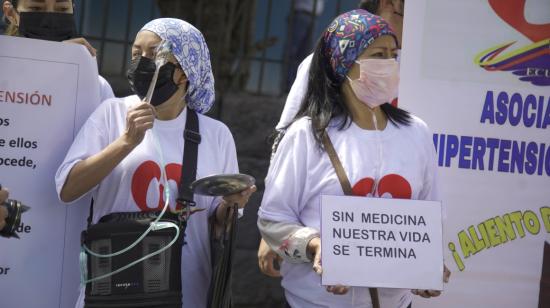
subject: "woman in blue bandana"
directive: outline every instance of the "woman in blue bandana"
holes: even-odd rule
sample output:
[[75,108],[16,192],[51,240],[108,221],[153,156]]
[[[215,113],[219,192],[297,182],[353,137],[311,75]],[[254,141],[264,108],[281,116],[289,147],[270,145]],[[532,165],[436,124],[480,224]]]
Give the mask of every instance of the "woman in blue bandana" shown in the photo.
[[273,156],[265,183],[265,190],[259,213],[258,225],[264,239],[284,260],[281,266],[282,283],[287,301],[291,307],[302,308],[333,307],[377,307],[375,299],[379,297],[379,307],[403,308],[410,307],[413,293],[427,298],[439,295],[440,291],[380,288],[376,291],[365,288],[350,288],[343,286],[321,286],[320,274],[324,271],[321,264],[321,195],[347,195],[424,200],[439,200],[436,157],[431,132],[421,119],[388,103],[396,97],[399,78],[399,66],[396,60],[398,43],[396,35],[385,20],[364,10],[353,10],[337,17],[324,32],[315,49],[309,74],[306,94],[297,115],[289,126]]
[[[201,141],[198,147],[197,178],[220,173],[238,173],[238,168],[234,140],[228,128],[222,123],[203,115],[212,107],[215,98],[214,83],[207,45],[200,31],[185,21],[169,18],[161,18],[149,22],[138,33],[132,47],[132,63],[128,73],[128,79],[136,95],[108,100],[93,113],[80,131],[56,174],[56,184],[60,199],[68,203],[75,201],[89,194],[94,198],[93,224],[103,216],[115,212],[159,211],[165,204],[163,192],[168,188],[171,193],[169,203],[173,211],[179,208],[175,200],[181,173],[187,167],[181,165],[184,146],[183,134],[188,112],[197,112]],[[247,191],[221,199],[203,196],[195,196],[196,208],[203,210],[193,213],[187,226],[185,241],[182,252],[182,290],[184,307],[206,307],[208,290],[211,274],[208,220],[212,218],[217,224],[223,221],[229,203],[238,203],[242,209],[256,188],[252,187]],[[150,103],[143,101],[156,67],[153,59],[155,50],[162,40],[169,42],[172,51],[167,64],[160,68],[157,84]],[[83,307],[84,294],[82,289],[77,307]],[[164,172],[168,180],[165,184],[160,180]]]

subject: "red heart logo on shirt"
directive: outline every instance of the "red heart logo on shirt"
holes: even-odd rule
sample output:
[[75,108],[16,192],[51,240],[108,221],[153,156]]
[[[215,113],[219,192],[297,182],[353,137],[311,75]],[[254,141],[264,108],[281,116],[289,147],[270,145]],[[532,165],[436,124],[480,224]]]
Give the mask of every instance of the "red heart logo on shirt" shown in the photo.
[[[133,199],[141,211],[155,211],[162,210],[165,202],[164,197],[164,186],[159,183],[159,201],[157,207],[155,208],[148,207],[147,202],[147,194],[149,185],[152,180],[155,179],[160,182],[161,174],[161,170],[157,163],[149,160],[141,164],[136,170],[132,178],[131,190]],[[166,175],[168,180],[174,180],[179,187],[181,172],[181,164],[172,163],[165,166]],[[179,203],[176,210],[180,209]]]
[[538,42],[550,37],[550,23],[542,24],[532,24],[527,21],[524,13],[526,0],[488,0],[489,4],[498,16],[508,24],[534,42]]
[[[381,178],[379,182],[376,194],[376,197],[387,197],[403,199],[411,199],[412,195],[412,189],[410,183],[403,177],[397,174],[388,174]],[[371,192],[373,188],[374,183],[374,179],[367,177],[360,180],[354,185],[352,189],[353,195],[358,196],[372,196]]]

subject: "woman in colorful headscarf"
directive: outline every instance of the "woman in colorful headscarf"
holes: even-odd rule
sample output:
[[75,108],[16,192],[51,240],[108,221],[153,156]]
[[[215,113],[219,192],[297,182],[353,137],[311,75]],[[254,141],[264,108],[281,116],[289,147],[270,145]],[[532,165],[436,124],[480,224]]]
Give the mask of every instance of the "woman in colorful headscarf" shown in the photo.
[[[354,10],[341,15],[334,20],[321,37],[314,51],[306,94],[299,111],[293,122],[288,128],[273,157],[266,180],[266,187],[259,213],[258,225],[264,239],[284,260],[281,267],[282,283],[290,307],[372,307],[370,292],[367,288],[354,289],[352,293],[344,286],[321,287],[319,274],[323,271],[320,262],[321,243],[320,238],[320,195],[339,195],[348,194],[371,197],[389,197],[438,201],[435,152],[430,131],[422,120],[388,103],[396,96],[399,68],[396,58],[398,45],[395,34],[383,19],[364,10]],[[404,308],[411,305],[411,290],[379,288],[381,307]],[[332,147],[343,168],[344,177],[339,177],[328,154]],[[440,295],[438,291],[414,290],[414,293],[427,297]]]
[[[160,18],[147,23],[138,33],[132,48],[132,63],[128,73],[128,79],[136,95],[108,100],[91,115],[75,139],[64,161],[56,172],[56,184],[60,199],[64,202],[72,202],[91,194],[94,200],[92,222],[96,223],[104,215],[115,212],[132,212],[160,210],[164,205],[163,193],[166,189],[160,182],[162,171],[166,173],[171,194],[170,207],[174,210],[181,170],[187,168],[181,166],[184,143],[184,131],[187,113],[192,111],[198,113],[199,130],[201,139],[198,149],[197,178],[220,173],[238,173],[238,168],[234,140],[228,128],[222,123],[203,115],[210,109],[214,101],[214,82],[207,45],[200,31],[185,21],[169,18]],[[219,224],[224,220],[228,205],[237,202],[242,209],[256,188],[252,187],[244,192],[221,199],[195,195],[196,208],[204,210],[194,213],[188,222],[182,254],[182,290],[184,307],[206,307],[208,287],[211,273],[208,220],[212,218]],[[157,84],[150,103],[142,101],[145,97],[156,66],[153,60],[155,50],[162,40],[168,41],[171,47],[171,54],[166,65],[160,68]],[[84,294],[82,288],[77,307],[82,307]]]

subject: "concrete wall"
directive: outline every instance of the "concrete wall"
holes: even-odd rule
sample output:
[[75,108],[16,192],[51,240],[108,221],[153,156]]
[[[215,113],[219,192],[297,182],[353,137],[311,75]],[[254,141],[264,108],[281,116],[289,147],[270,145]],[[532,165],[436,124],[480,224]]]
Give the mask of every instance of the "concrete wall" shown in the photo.
[[234,307],[243,308],[261,307],[272,308],[284,307],[283,293],[280,284],[280,279],[271,278],[260,273],[257,260],[257,250],[260,239],[260,235],[256,225],[257,211],[260,205],[264,189],[264,179],[268,170],[271,147],[266,138],[272,133],[281,113],[285,98],[277,98],[263,97],[240,93],[224,94],[221,113],[221,119],[230,129],[235,139],[238,155],[240,171],[251,175],[256,178],[258,190],[251,198],[239,223],[237,248],[233,271],[233,297]]

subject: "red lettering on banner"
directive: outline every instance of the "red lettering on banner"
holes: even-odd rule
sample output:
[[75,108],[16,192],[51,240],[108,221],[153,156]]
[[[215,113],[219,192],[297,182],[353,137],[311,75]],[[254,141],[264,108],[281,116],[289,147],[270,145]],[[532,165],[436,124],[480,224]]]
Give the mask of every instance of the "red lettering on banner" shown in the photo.
[[[155,179],[160,183],[161,174],[161,170],[157,163],[153,161],[146,161],[137,168],[132,177],[131,191],[134,201],[141,211],[154,211],[161,210],[165,203],[164,196],[164,186],[159,183],[159,200],[156,207],[149,207],[147,203],[147,194],[149,186],[152,180]],[[172,163],[165,166],[166,175],[168,180],[174,180],[179,185],[181,173],[181,164]]]
[[[380,197],[387,193],[391,195],[392,198],[407,199],[411,199],[412,195],[412,189],[410,183],[403,177],[397,174],[388,174],[381,178],[379,182],[376,194],[376,197]],[[353,195],[360,196],[372,196],[371,193],[374,183],[374,179],[367,177],[360,180],[354,185],[352,189]]]

